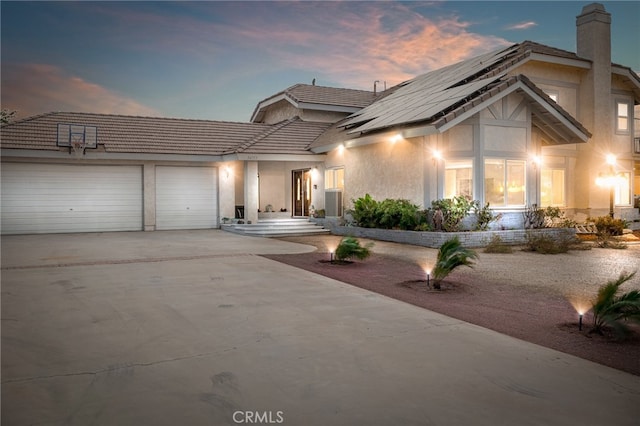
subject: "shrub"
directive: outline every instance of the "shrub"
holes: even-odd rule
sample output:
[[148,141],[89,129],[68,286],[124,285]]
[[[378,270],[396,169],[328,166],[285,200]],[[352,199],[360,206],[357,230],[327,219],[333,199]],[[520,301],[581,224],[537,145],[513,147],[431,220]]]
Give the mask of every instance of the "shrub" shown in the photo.
[[611,327],[617,337],[622,338],[629,334],[629,329],[624,321],[630,320],[640,323],[640,291],[634,290],[618,295],[619,288],[621,285],[635,276],[636,272],[627,274],[621,273],[618,279],[610,281],[606,284],[599,288],[598,294],[596,299],[592,306],[594,319],[594,325],[592,331],[602,334],[605,326]]
[[438,252],[436,264],[433,271],[434,284],[433,285],[435,289],[441,289],[441,281],[459,266],[467,266],[472,267],[473,263],[472,259],[477,259],[477,254],[474,250],[463,247],[457,237],[453,237],[441,245]]
[[443,220],[442,227],[444,231],[449,232],[459,231],[462,221],[470,212],[474,204],[469,198],[462,196],[457,196],[450,199],[441,199],[432,201],[432,207],[434,210],[441,209],[443,216]]
[[397,228],[405,230],[413,230],[419,224],[418,211],[419,207],[404,199],[386,199],[378,204],[375,217],[379,228],[392,229]]
[[336,259],[341,261],[344,260],[355,258],[362,260],[366,259],[371,254],[370,249],[373,245],[373,243],[369,243],[363,247],[360,243],[356,238],[352,237],[344,237],[341,241],[337,247],[335,253]]
[[353,200],[354,208],[351,213],[358,226],[368,228],[376,228],[376,214],[378,202],[372,198],[368,193],[365,196],[357,199],[358,200]]
[[497,219],[497,218],[492,211],[488,202],[481,208],[478,201],[473,201],[472,205],[477,219],[476,230],[484,231],[488,229],[491,222]]
[[601,216],[594,218],[588,218],[586,222],[590,222],[594,223],[598,233],[607,234],[614,236],[622,235],[624,228],[628,226],[627,222],[622,219],[616,219],[609,216]]
[[484,250],[485,253],[501,253],[499,254],[513,253],[513,248],[505,244],[502,239],[499,235],[495,234],[491,239],[487,245]]
[[535,234],[531,232],[527,232],[526,237],[526,242],[523,251],[528,251],[537,252],[543,254],[556,254],[568,252],[574,245],[578,243],[574,235],[568,232],[564,232],[556,237],[542,234]]
[[540,208],[535,204],[530,206],[526,206],[523,212],[524,224],[524,229],[535,229],[544,227],[545,221],[545,214],[544,209]]

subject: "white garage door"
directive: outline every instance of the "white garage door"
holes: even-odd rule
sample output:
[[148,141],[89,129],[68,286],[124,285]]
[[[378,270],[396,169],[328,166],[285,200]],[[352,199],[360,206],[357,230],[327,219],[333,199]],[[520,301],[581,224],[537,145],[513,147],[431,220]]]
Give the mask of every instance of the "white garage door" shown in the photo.
[[160,230],[179,229],[197,229],[214,228],[218,226],[217,191],[217,169],[212,167],[185,167],[157,166],[156,171],[156,229]]
[[3,163],[1,167],[2,189],[1,222],[3,234],[125,231],[141,230],[143,217],[142,170],[140,166],[116,166],[16,163]]

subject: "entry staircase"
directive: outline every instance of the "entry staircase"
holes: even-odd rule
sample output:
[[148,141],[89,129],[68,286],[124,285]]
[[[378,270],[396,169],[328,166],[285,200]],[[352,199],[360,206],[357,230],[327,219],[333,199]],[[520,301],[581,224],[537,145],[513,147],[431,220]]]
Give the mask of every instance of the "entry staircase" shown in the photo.
[[244,223],[239,223],[225,224],[221,225],[221,229],[233,233],[250,236],[269,237],[303,236],[308,235],[329,234],[330,230],[311,222],[307,219],[303,218],[298,219],[294,218],[286,219],[258,219],[257,223],[248,224]]

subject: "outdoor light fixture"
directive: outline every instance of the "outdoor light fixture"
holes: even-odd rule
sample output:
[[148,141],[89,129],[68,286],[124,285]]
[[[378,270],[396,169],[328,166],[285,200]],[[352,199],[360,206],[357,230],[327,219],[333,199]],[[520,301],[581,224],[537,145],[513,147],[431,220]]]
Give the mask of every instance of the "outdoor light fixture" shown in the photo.
[[600,172],[597,179],[596,177],[596,185],[609,188],[609,216],[614,219],[614,207],[615,187],[619,184],[621,177],[615,173],[614,167],[617,160],[615,154],[606,154],[606,162],[609,166],[608,174],[604,175]]
[[583,313],[581,312],[579,312],[579,331],[583,330],[582,329],[582,325]]
[[427,287],[430,288],[430,272],[432,272],[428,269],[424,272],[426,272],[427,278]]
[[402,139],[402,135],[399,133],[391,137],[390,141],[391,143],[395,143],[401,140]]
[[333,263],[333,258],[334,252],[333,250],[334,249],[330,250],[330,262]]

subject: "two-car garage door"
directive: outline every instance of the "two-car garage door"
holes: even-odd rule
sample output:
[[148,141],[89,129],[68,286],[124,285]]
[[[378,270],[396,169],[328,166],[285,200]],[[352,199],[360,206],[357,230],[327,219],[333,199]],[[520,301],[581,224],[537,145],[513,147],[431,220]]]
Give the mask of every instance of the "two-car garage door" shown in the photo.
[[[3,163],[1,171],[2,192],[1,196],[2,234],[127,231],[143,230],[143,175],[141,166],[20,163]],[[215,168],[207,167],[169,167],[157,166],[156,171],[156,185],[146,190],[156,190],[156,229],[189,229],[212,228],[217,226],[217,186]]]

